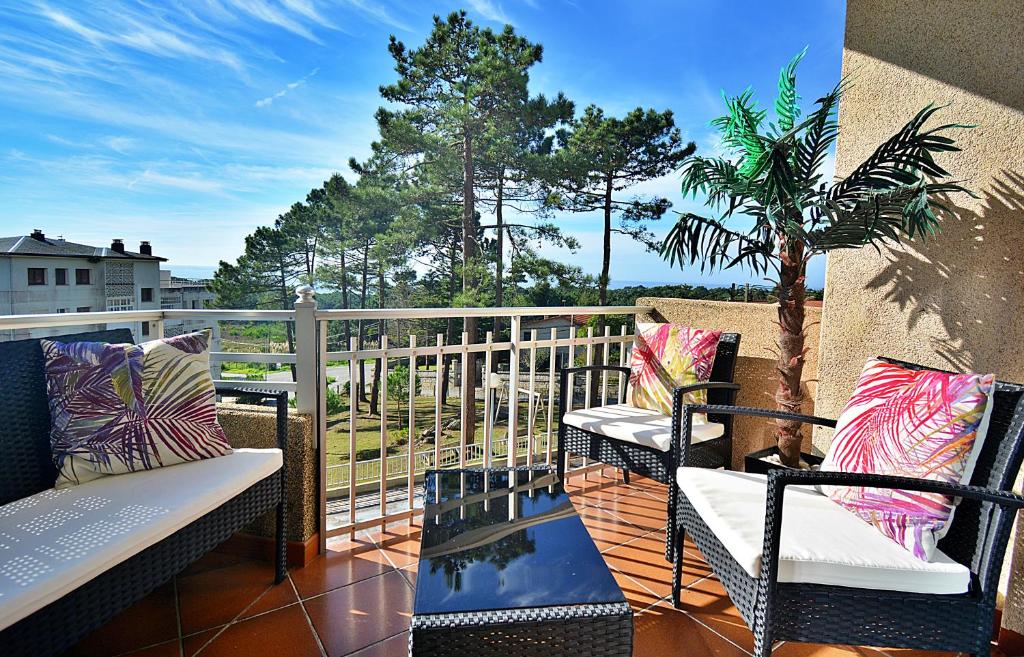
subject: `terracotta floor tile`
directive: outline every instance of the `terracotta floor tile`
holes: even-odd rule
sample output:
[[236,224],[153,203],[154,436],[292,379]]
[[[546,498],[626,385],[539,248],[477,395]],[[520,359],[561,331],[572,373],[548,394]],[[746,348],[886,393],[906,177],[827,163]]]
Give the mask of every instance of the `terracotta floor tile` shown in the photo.
[[667,525],[667,514],[665,502],[652,499],[645,495],[639,494],[627,497],[620,496],[613,501],[601,504],[599,508],[648,531],[663,530]]
[[107,624],[88,635],[66,654],[70,657],[105,657],[135,650],[177,638],[178,634],[174,587],[173,583],[168,583],[133,605],[115,617]]
[[570,494],[571,499],[576,503],[585,506],[600,506],[612,502],[620,497],[634,495],[638,492],[620,484],[605,484],[583,488]]
[[377,531],[368,536],[374,542],[391,564],[398,568],[404,568],[418,561],[422,528],[419,524],[413,525],[404,524],[397,526],[392,526],[382,531]]
[[662,603],[657,606],[636,616],[634,620],[634,657],[677,657],[681,655],[725,657],[749,657],[743,650],[698,623],[692,617],[673,609],[668,603]]
[[249,618],[293,604],[299,601],[292,583],[287,579],[280,584],[271,586],[248,608],[243,613],[240,618],[244,619]]
[[213,551],[208,553],[185,569],[179,576],[186,576],[224,567],[234,565],[247,561],[246,557],[234,553],[228,552]]
[[635,613],[643,610],[659,602],[661,598],[653,592],[636,580],[618,570],[611,569],[612,574],[623,594]]
[[701,580],[691,585],[682,592],[682,609],[704,624],[709,626],[716,632],[749,651],[753,650],[754,641],[753,636],[739,612],[729,598],[724,588],[718,580],[712,577]]
[[404,632],[352,654],[351,657],[408,657],[408,632]]
[[356,651],[406,630],[410,621],[414,591],[400,571],[393,570],[380,576],[358,582],[305,601],[304,604],[330,657],[340,657]]
[[260,656],[321,657],[321,650],[300,605],[293,605],[258,617],[233,624],[222,632],[208,631],[185,639],[185,656],[220,657]]
[[[660,597],[665,597],[671,595],[672,564],[664,560],[664,540],[662,535],[656,533],[613,548],[603,553],[606,563],[611,567],[627,574]],[[689,583],[684,578],[684,585]]]
[[326,554],[315,558],[303,568],[292,570],[290,574],[300,595],[303,599],[342,587],[364,579],[380,575],[393,569],[384,556],[370,540],[364,539],[353,542],[346,539],[342,541],[332,541]]
[[577,511],[595,544],[602,551],[642,536],[647,532],[624,520],[614,516],[597,508],[586,507]]
[[272,563],[259,561],[247,561],[235,565],[202,572],[197,574],[179,578],[178,589],[182,633],[188,634],[223,625],[231,621],[273,585],[274,574]]
[[179,640],[173,640],[160,644],[122,655],[122,657],[180,657]]

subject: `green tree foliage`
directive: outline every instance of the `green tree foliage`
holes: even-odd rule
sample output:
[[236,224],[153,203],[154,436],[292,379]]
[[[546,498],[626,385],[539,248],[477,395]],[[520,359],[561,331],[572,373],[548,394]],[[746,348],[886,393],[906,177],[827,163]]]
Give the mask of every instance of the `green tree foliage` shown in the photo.
[[[480,28],[467,18],[465,12],[453,12],[445,19],[435,16],[432,30],[422,47],[411,49],[392,35],[389,45],[399,79],[393,84],[381,87],[381,94],[386,100],[403,105],[405,109],[394,111],[382,108],[376,113],[383,141],[398,153],[419,155],[418,165],[435,171],[432,181],[448,189],[451,198],[461,200],[461,305],[481,305],[481,284],[484,278],[484,265],[481,255],[481,229],[476,201],[481,143],[505,114],[507,107],[528,97],[528,69],[541,60],[542,48],[515,33],[509,24],[500,32]],[[475,427],[476,406],[472,398],[462,400],[464,417],[469,419],[470,435]],[[478,319],[466,318],[463,328],[473,343],[478,339]],[[459,162],[458,173],[446,166],[438,173],[438,163]],[[469,368],[469,390],[475,388],[476,366]]]
[[[663,242],[662,255],[673,263],[700,263],[706,268],[740,266],[776,277],[778,296],[779,349],[777,403],[781,410],[799,413],[802,407],[801,379],[804,362],[805,272],[811,257],[837,249],[853,249],[868,245],[897,244],[904,238],[926,239],[940,229],[937,213],[948,212],[943,195],[970,191],[948,179],[949,173],[934,160],[937,154],[959,150],[947,131],[968,126],[952,124],[924,127],[939,108],[928,104],[847,177],[834,183],[824,180],[823,163],[838,134],[836,110],[845,86],[845,80],[816,102],[813,111],[802,120],[796,89],[796,68],[803,56],[801,52],[780,73],[774,123],[766,124],[767,110],[760,109],[749,90],[726,101],[727,114],[715,121],[731,158],[692,157],[683,168],[682,193],[706,196],[706,205],[717,213],[710,217],[684,213]],[[799,422],[779,421],[777,436],[784,463],[797,464],[801,439]]]
[[[623,234],[653,248],[653,236],[647,228],[647,222],[661,218],[671,205],[667,198],[652,196],[621,196],[625,192],[639,183],[658,178],[676,170],[685,157],[693,154],[696,148],[693,143],[684,144],[671,112],[637,108],[621,119],[606,116],[601,108],[591,105],[561,138],[563,149],[558,153],[557,182],[548,202],[556,208],[578,212],[602,212],[603,219],[602,269],[598,280],[600,304],[606,306],[613,234]],[[612,223],[615,212],[620,214],[620,222],[617,227]]]

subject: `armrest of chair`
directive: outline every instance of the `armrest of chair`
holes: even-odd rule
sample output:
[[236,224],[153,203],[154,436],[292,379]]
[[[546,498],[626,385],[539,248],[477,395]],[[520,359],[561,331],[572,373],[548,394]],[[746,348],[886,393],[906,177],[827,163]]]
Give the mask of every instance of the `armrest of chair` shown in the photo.
[[597,371],[616,371],[623,375],[630,375],[630,367],[610,365],[591,365],[566,368],[560,369],[559,398],[559,422],[566,413],[569,407],[566,403],[568,393],[568,377],[572,374],[583,373]]
[[215,386],[216,395],[234,394],[239,395],[250,395],[257,396],[263,399],[276,399],[276,429],[278,446],[281,450],[285,459],[287,454],[288,414],[289,400],[287,391],[262,389],[256,386],[248,386],[244,384],[224,384]]
[[[686,405],[682,403],[682,397],[692,386],[684,386],[676,389],[674,393],[673,408],[678,410],[672,416],[672,437],[673,463],[685,465],[692,438],[692,414],[697,413],[709,413],[725,415],[738,415],[779,419],[794,420],[805,423],[833,427],[837,426],[835,420],[814,416],[798,414],[768,409],[727,405]],[[694,384],[694,385],[739,390],[739,385],[731,383]]]
[[[769,471],[767,482],[765,528],[762,561],[762,577],[767,577],[772,588],[777,582],[785,487],[792,485],[812,486],[818,485],[855,486],[942,494],[992,504],[1012,510],[1024,509],[1024,496],[1001,490],[908,477],[862,473],[819,471],[802,471],[785,469]],[[1002,529],[1008,533],[1014,514],[1000,520],[1005,525]]]

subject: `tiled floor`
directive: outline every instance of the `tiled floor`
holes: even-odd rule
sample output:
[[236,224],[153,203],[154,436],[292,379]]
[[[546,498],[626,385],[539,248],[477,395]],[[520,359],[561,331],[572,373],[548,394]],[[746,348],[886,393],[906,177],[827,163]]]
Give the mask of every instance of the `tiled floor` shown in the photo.
[[[291,570],[288,581],[272,587],[272,566],[215,552],[78,644],[68,655],[87,657],[123,655],[137,657],[245,656],[330,657],[404,657],[416,575],[419,526],[406,522],[351,539],[331,542],[331,551],[304,568]],[[688,656],[744,657],[753,647],[753,638],[717,580],[692,546],[688,549],[683,610],[674,610],[669,600],[672,569],[663,557],[665,516],[664,487],[640,478],[628,486],[594,472],[585,480],[577,475],[567,483],[579,512],[635,612],[635,657]],[[774,653],[781,657],[835,657],[861,655],[868,657],[924,657],[924,653],[782,643]]]

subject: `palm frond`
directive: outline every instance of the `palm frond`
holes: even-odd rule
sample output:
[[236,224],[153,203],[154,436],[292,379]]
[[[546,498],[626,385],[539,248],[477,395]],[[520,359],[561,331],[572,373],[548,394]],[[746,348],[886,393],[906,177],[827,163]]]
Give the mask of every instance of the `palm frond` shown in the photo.
[[759,134],[759,130],[767,114],[766,110],[759,110],[750,89],[731,99],[723,95],[729,113],[712,121],[712,125],[720,130],[724,144],[736,152],[740,157],[739,172],[746,177],[751,177],[763,165],[762,161],[765,151],[762,139]]
[[817,187],[821,181],[819,170],[838,135],[837,107],[845,87],[845,82],[841,81],[829,93],[815,101],[817,108],[809,117],[810,123],[802,139],[798,143],[795,155],[795,165],[796,173],[804,185],[811,188]]
[[954,128],[967,128],[973,126],[949,124],[922,132],[922,127],[940,107],[930,103],[925,107],[899,131],[878,147],[874,153],[845,179],[833,187],[828,194],[829,200],[837,204],[856,205],[865,194],[916,183],[923,175],[942,179],[950,174],[934,160],[933,153],[959,151],[952,139],[939,135],[941,131]]
[[719,268],[726,269],[736,266],[746,267],[755,273],[767,272],[773,252],[772,245],[745,234],[726,228],[721,220],[710,219],[691,213],[684,213],[673,227],[663,242],[660,253],[672,266],[690,264],[700,261],[701,271],[712,270]]
[[800,110],[798,105],[799,97],[796,92],[796,68],[807,52],[807,47],[797,54],[786,66],[781,69],[778,84],[778,95],[775,101],[774,106],[778,123],[778,133],[785,133],[793,128],[800,114]]
[[963,192],[972,193],[956,182],[932,183],[920,181],[912,185],[904,185],[863,195],[857,203],[851,206],[834,202],[830,199],[823,199],[818,207],[828,219],[825,226],[809,231],[808,242],[816,252],[823,252],[835,249],[856,248],[870,244],[887,243],[899,243],[904,236],[926,238],[935,234],[939,227],[939,218],[936,212],[949,213],[950,209],[936,197],[943,194]]

